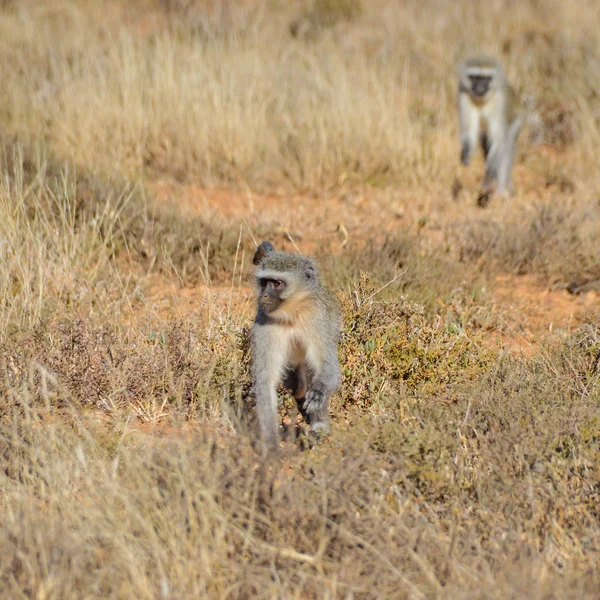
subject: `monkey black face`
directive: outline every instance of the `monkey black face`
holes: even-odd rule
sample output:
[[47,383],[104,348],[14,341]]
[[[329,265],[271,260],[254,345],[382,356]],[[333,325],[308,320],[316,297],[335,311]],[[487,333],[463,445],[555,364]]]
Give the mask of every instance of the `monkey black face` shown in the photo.
[[468,75],[469,79],[471,83],[471,90],[474,95],[481,98],[485,96],[488,92],[490,85],[492,77],[491,76],[477,75]]
[[258,280],[260,290],[258,300],[260,307],[268,314],[277,310],[285,299],[282,296],[287,287],[285,282],[279,279],[271,278],[262,278]]

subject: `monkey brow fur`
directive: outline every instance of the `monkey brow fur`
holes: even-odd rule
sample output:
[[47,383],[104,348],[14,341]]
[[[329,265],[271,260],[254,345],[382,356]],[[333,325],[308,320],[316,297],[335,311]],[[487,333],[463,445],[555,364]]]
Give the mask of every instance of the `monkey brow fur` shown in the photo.
[[268,280],[280,280],[285,282],[289,284],[292,278],[289,272],[278,270],[265,270],[261,269],[256,271],[255,277],[257,281],[265,279]]

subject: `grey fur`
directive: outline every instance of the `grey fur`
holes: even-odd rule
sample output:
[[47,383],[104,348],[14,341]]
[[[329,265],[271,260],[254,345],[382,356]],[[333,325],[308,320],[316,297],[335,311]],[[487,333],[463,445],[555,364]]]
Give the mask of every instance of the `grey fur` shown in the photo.
[[[461,162],[467,166],[478,144],[482,147],[486,162],[486,168],[480,204],[495,191],[502,193],[512,193],[511,173],[518,135],[524,122],[525,112],[515,92],[508,82],[501,64],[497,59],[488,57],[472,57],[463,62],[459,68],[459,88],[458,103],[460,122],[461,152]],[[487,79],[489,86],[483,83]]]
[[276,388],[281,381],[295,396],[299,409],[309,424],[311,433],[317,437],[329,430],[329,399],[339,386],[341,379],[337,348],[341,327],[339,301],[322,283],[317,263],[313,259],[275,250],[269,242],[263,242],[257,249],[253,261],[256,266],[257,312],[252,332],[254,392],[262,439],[267,452],[278,448],[278,417]]
[[253,265],[259,265],[261,261],[265,258],[268,253],[276,251],[274,247],[269,241],[263,241],[258,247],[253,258]]

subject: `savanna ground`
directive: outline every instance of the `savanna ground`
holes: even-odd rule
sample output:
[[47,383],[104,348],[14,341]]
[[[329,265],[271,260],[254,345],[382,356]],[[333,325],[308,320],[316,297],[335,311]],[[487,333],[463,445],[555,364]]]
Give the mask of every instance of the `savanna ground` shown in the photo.
[[[600,141],[600,8],[595,2],[426,0],[277,2],[4,0],[0,9],[0,307],[0,596],[4,598],[355,598],[597,598],[600,594],[600,175],[597,154]],[[316,254],[345,311],[340,353],[344,378],[332,406],[332,435],[312,449],[297,438],[289,398],[281,406],[289,433],[279,460],[263,465],[251,443],[254,428],[246,346],[252,316],[251,257],[256,242],[265,239],[287,250]],[[515,197],[476,207],[481,158],[469,170],[459,167],[454,65],[467,54],[481,51],[501,57],[510,79],[532,106],[514,169]]]

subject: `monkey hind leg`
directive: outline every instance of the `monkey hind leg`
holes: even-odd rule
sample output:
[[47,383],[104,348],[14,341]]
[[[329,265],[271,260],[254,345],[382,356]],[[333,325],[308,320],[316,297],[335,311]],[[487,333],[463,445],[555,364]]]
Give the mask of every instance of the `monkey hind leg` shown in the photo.
[[487,134],[486,133],[482,133],[480,139],[481,147],[482,147],[485,159],[487,160],[489,154],[491,149],[491,141]]
[[499,169],[498,186],[497,190],[499,194],[512,195],[514,192],[512,184],[511,176],[514,154],[514,145],[509,141],[506,146]]
[[[486,164],[485,173],[480,194],[478,195],[477,204],[480,207],[486,207],[489,203],[492,197],[497,191],[500,166],[499,161],[499,148],[497,144],[492,148],[488,147],[486,159]],[[488,143],[489,139],[486,135],[486,144]]]
[[499,170],[496,159],[492,160],[489,156],[486,164],[486,168],[482,187],[484,191],[493,192],[497,186]]
[[485,208],[490,202],[497,190],[497,180],[495,172],[490,173],[486,172],[482,186],[482,188],[477,198],[477,205],[480,207]]
[[303,398],[306,394],[308,386],[306,369],[304,365],[300,365],[289,372],[286,376],[283,383],[286,390],[288,390],[297,400]]
[[292,441],[298,438],[301,430],[297,422],[297,415],[299,411],[305,421],[309,420],[307,414],[303,409],[304,398],[308,388],[308,381],[306,367],[302,364],[289,370],[286,374],[283,380],[283,386],[294,398],[297,411],[292,416],[291,421],[287,426],[285,437],[286,441]]

